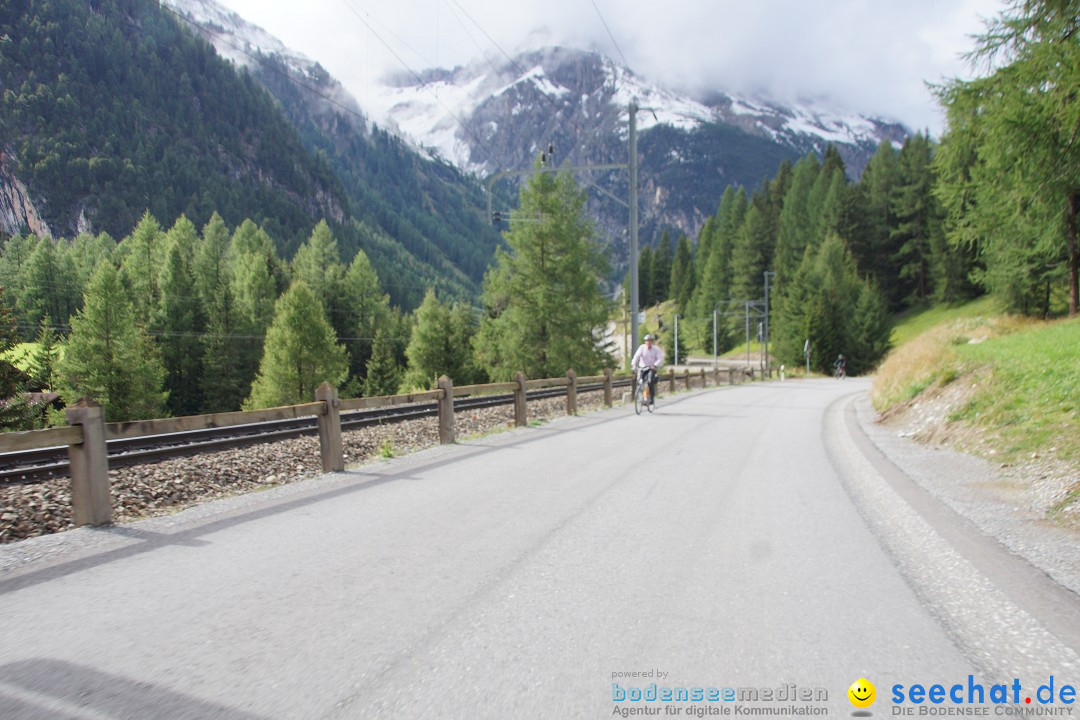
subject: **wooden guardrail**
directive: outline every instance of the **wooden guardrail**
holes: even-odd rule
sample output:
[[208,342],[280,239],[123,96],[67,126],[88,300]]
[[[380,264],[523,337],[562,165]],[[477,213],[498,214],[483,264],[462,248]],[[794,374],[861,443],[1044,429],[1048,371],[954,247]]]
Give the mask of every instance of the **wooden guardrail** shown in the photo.
[[[315,402],[266,409],[114,423],[105,423],[102,407],[86,397],[66,410],[69,426],[42,430],[0,433],[0,452],[14,452],[67,445],[68,449],[72,490],[73,519],[75,526],[109,524],[112,519],[106,440],[155,436],[178,432],[228,427],[269,421],[315,416],[318,425],[323,472],[343,471],[344,465],[340,412],[432,401],[438,402],[439,439],[442,444],[455,442],[454,397],[513,392],[515,427],[527,426],[526,393],[530,390],[559,387],[566,389],[566,410],[568,415],[576,414],[578,386],[603,384],[603,404],[609,408],[613,403],[613,382],[618,379],[630,379],[636,391],[636,375],[616,375],[608,368],[602,375],[579,377],[571,368],[564,377],[527,380],[520,371],[511,382],[481,384],[455,387],[448,376],[439,377],[436,390],[423,392],[342,400],[338,398],[337,389],[325,383],[315,390]],[[691,374],[688,369],[681,375],[687,389],[691,388]],[[676,388],[676,374],[673,368],[668,377],[672,393]],[[700,369],[701,387],[707,386],[706,369]],[[720,369],[713,369],[713,383],[720,384]],[[728,371],[730,384],[735,383],[735,369]]]

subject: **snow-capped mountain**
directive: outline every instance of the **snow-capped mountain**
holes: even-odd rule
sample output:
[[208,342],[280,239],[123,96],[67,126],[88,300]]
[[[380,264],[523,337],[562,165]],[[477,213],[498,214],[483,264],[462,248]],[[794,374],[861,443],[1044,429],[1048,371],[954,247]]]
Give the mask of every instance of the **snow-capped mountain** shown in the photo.
[[[599,53],[560,47],[547,47],[500,60],[488,58],[454,69],[435,69],[386,79],[383,85],[355,99],[319,65],[211,0],[164,0],[204,29],[219,53],[242,65],[253,65],[258,57],[274,57],[299,77],[316,84],[332,101],[312,96],[322,114],[338,113],[342,106],[354,111],[353,125],[361,112],[384,129],[389,128],[418,148],[482,178],[504,170],[530,168],[544,149],[554,146],[556,163],[578,165],[627,162],[628,104],[638,104],[642,241],[654,243],[665,226],[694,237],[707,217],[714,213],[725,187],[734,183],[752,190],[776,172],[781,162],[824,150],[831,142],[845,160],[850,176],[857,177],[882,139],[899,144],[910,133],[899,123],[829,110],[812,103],[786,104],[719,91],[700,99],[656,85]],[[591,201],[602,232],[612,238],[626,233],[626,210],[597,192]],[[587,181],[618,197],[626,197],[626,173],[613,172],[588,176]]]
[[[829,144],[836,146],[852,177],[857,177],[882,140],[900,144],[909,132],[898,123],[825,110],[810,103],[782,104],[718,91],[700,100],[649,82],[599,53],[550,46],[498,62],[489,59],[451,70],[435,69],[421,75],[390,78],[376,94],[363,97],[365,110],[421,146],[470,171],[485,176],[505,170],[531,167],[541,152],[553,145],[557,164],[585,165],[627,162],[628,106],[632,101],[641,109],[637,114],[640,156],[640,213],[644,242],[655,242],[665,226],[694,238],[706,218],[715,212],[724,189],[733,183],[754,191],[764,178],[774,176],[783,160],[794,161],[811,151],[821,155]],[[626,232],[626,210],[597,192],[590,202],[603,232],[612,239]],[[594,174],[588,179],[615,196],[626,198],[626,173]],[[612,242],[616,250],[626,243]]]
[[[452,70],[430,70],[419,79],[403,75],[391,78],[373,95],[364,96],[365,108],[376,118],[391,125],[417,144],[432,150],[459,166],[485,175],[500,170],[498,155],[484,146],[500,144],[497,135],[521,135],[515,128],[531,115],[536,116],[531,128],[545,124],[544,117],[578,134],[563,151],[579,150],[601,133],[615,132],[622,140],[627,135],[626,109],[632,100],[644,110],[637,116],[639,133],[660,125],[690,133],[710,124],[724,124],[790,148],[801,154],[836,144],[856,175],[882,139],[900,141],[909,133],[897,123],[819,108],[812,103],[782,104],[720,92],[701,100],[655,85],[599,53],[552,46],[498,62],[486,59]],[[529,156],[545,144],[545,138],[536,138],[524,154]],[[622,122],[612,122],[621,113]]]

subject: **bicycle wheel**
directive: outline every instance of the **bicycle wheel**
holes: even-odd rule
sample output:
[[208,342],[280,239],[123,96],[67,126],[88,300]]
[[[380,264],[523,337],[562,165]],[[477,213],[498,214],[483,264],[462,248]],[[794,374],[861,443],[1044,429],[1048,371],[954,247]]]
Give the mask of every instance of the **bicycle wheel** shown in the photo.
[[640,416],[643,404],[643,385],[639,384],[635,393],[634,398],[634,403],[635,413]]

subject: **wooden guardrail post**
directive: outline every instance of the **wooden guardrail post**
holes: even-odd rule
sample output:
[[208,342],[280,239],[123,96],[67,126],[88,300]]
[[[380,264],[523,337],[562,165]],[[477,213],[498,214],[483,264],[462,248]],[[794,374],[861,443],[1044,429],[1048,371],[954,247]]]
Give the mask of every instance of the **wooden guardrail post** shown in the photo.
[[438,401],[439,436],[441,445],[455,442],[454,412],[453,385],[452,381],[448,376],[444,375],[438,379],[437,387],[445,393]]
[[734,367],[728,367],[728,377],[729,385],[734,385],[735,369]]
[[704,390],[707,386],[706,369],[702,368],[700,370],[700,376],[701,386]]
[[690,371],[688,367],[684,371],[684,378],[687,390],[690,390],[691,388]]
[[315,390],[315,400],[324,403],[324,411],[317,416],[322,466],[323,472],[340,472],[344,470],[344,463],[340,416],[340,402],[337,389],[325,381]]
[[68,446],[72,495],[73,522],[75,526],[109,524],[112,520],[112,512],[108,472],[108,467],[103,408],[88,398],[83,398],[74,405],[67,408],[66,413],[69,425],[82,427],[83,440],[81,444]]
[[674,368],[671,368],[670,371],[669,385],[671,393],[675,393],[676,389],[676,377]]
[[567,415],[575,415],[577,411],[577,397],[576,374],[573,369],[569,369],[566,374],[567,380]]
[[514,391],[515,427],[525,427],[527,424],[527,403],[526,382],[525,377],[523,372],[519,371],[515,374],[515,382],[518,384]]
[[605,407],[612,407],[613,403],[613,395],[612,372],[611,368],[604,368],[604,403]]

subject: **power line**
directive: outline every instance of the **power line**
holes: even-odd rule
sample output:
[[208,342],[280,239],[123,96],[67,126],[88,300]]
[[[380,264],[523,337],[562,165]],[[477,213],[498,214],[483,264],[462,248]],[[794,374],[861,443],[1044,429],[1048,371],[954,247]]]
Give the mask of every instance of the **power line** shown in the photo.
[[498,68],[481,46],[460,16],[447,1],[447,6],[451,13],[461,26],[463,30],[476,48],[480,56],[484,58],[497,77],[503,75],[503,71]]
[[607,32],[613,44],[623,61],[623,63],[628,69],[630,65],[617,42],[599,8],[594,0],[591,0],[593,6],[604,28]]
[[347,0],[341,0],[360,20],[405,69],[413,76],[423,89],[427,90],[451,117],[481,146],[486,145],[438,96],[428,85],[416,71],[412,69],[384,39],[360,12],[355,9]]

